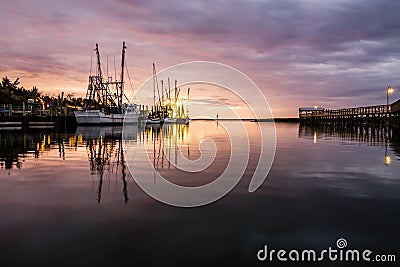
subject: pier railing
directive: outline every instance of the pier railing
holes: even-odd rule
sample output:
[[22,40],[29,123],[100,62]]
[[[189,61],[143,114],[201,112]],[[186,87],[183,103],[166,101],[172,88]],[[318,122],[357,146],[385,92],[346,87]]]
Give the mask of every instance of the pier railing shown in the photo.
[[35,106],[23,104],[23,105],[1,104],[0,105],[0,116],[5,116],[9,117],[16,116],[29,116],[33,115],[38,116],[66,116],[73,115],[72,110],[68,108],[54,108],[44,109],[39,105],[35,105]]
[[337,109],[338,110],[330,109],[316,110],[314,111],[310,110],[304,111],[301,109],[299,109],[299,118],[302,119],[310,118],[314,117],[331,118],[364,117],[373,116],[386,116],[390,113],[391,107],[387,105],[378,105],[376,106],[371,106],[351,108]]
[[400,100],[390,105],[386,105],[366,106],[351,108],[336,109],[310,108],[299,108],[299,117],[301,121],[321,122],[338,121],[366,122],[377,121],[379,122],[384,121],[395,122],[399,122],[400,116]]

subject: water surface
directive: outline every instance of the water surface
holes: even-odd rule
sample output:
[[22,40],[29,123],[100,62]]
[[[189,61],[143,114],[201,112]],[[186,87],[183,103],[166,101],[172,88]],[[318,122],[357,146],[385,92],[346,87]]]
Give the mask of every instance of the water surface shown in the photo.
[[[382,253],[397,253],[400,234],[400,190],[399,136],[395,131],[319,128],[308,127],[294,123],[276,123],[277,147],[275,159],[267,179],[257,191],[250,194],[247,189],[260,153],[260,142],[256,122],[245,122],[250,142],[250,160],[242,180],[227,196],[207,206],[187,209],[168,206],[148,197],[135,183],[124,161],[120,127],[79,127],[74,133],[58,133],[52,130],[36,130],[25,133],[17,131],[0,131],[0,264],[4,266],[12,264],[91,265],[152,265],[156,266],[193,265],[266,265],[257,261],[255,253],[266,244],[275,248],[324,248],[334,245],[338,237],[346,238],[351,247],[369,248]],[[229,161],[229,136],[222,126],[212,121],[192,121],[189,126],[172,125],[166,130],[154,128],[139,128],[132,138],[145,143],[152,161],[157,170],[175,183],[188,186],[196,186],[208,183],[220,175]],[[183,156],[193,160],[200,156],[199,141],[205,138],[213,139],[218,150],[215,160],[210,167],[201,173],[186,173],[175,169]],[[166,155],[177,148],[183,154],[172,158]],[[265,122],[260,127],[270,127],[271,123]]]

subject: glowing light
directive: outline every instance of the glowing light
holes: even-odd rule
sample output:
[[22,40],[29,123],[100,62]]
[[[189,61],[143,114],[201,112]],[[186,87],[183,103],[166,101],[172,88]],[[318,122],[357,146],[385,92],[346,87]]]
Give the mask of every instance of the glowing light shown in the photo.
[[83,142],[83,135],[81,134],[79,135],[78,136],[78,140],[79,144],[82,144]]
[[391,160],[390,156],[385,156],[385,165],[390,165],[391,164]]
[[318,143],[317,142],[317,133],[318,132],[314,131],[314,144]]
[[317,109],[318,107],[319,106],[315,105],[314,108]]

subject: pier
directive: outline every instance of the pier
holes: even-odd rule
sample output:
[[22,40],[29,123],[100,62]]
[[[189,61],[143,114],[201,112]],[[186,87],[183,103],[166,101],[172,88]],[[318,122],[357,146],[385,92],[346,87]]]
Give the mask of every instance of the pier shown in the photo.
[[64,130],[71,128],[76,127],[76,121],[74,115],[41,116],[37,116],[33,115],[31,116],[0,116],[0,129],[23,129],[21,130],[44,128],[54,128]]
[[63,130],[76,126],[76,121],[74,116],[72,112],[69,108],[59,108],[55,110],[50,109],[44,110],[38,104],[39,108],[33,107],[30,104],[26,105],[19,106],[8,104],[10,105],[6,105],[2,104],[4,105],[0,105],[0,129],[23,129],[21,130],[40,128],[54,128],[58,129]]
[[399,125],[400,121],[400,99],[393,103],[386,105],[366,106],[350,108],[336,109],[327,109],[318,107],[310,108],[299,108],[299,118],[301,122],[315,124],[329,124],[333,123],[346,124],[354,124],[352,125],[360,124],[379,125],[388,124]]

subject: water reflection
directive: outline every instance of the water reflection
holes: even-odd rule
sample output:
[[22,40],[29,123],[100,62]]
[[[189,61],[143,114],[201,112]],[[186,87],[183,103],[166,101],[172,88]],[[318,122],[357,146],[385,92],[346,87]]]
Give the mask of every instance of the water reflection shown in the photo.
[[[75,140],[80,140],[86,148],[88,156],[90,168],[90,175],[97,175],[98,184],[97,187],[97,201],[99,205],[101,202],[103,186],[103,182],[106,177],[108,178],[112,175],[117,176],[121,171],[121,178],[123,185],[122,191],[125,204],[128,202],[127,179],[126,181],[127,169],[122,150],[122,127],[102,126],[104,127],[96,126],[91,126],[89,127],[78,127],[75,134]],[[79,144],[75,143],[75,147]]]
[[14,167],[18,168],[18,169],[22,167],[26,157],[31,157],[38,158],[41,152],[49,150],[52,146],[57,146],[58,151],[61,158],[65,159],[65,149],[64,140],[66,136],[62,133],[58,133],[44,130],[33,131],[28,133],[20,131],[0,131],[0,163],[1,169],[10,169]]
[[[0,212],[2,219],[0,223],[0,261],[5,265],[75,265],[113,265],[117,262],[122,265],[171,266],[189,265],[196,261],[200,265],[257,265],[255,253],[266,244],[276,248],[324,249],[334,245],[339,237],[347,238],[351,247],[370,248],[383,253],[395,253],[398,249],[400,214],[399,178],[400,162],[394,151],[399,151],[398,132],[393,129],[385,140],[385,134],[372,130],[354,133],[345,129],[313,128],[291,123],[276,123],[278,147],[273,167],[262,187],[253,194],[248,193],[248,186],[257,164],[261,146],[256,123],[246,121],[251,147],[250,161],[241,182],[225,197],[211,205],[195,209],[181,209],[163,205],[147,196],[133,180],[125,166],[120,144],[120,129],[107,127],[80,128],[70,133],[58,133],[51,131],[1,132],[0,156],[4,167],[0,172]],[[150,156],[160,172],[171,174],[171,181],[179,185],[199,186],[220,175],[229,161],[230,151],[229,137],[220,123],[205,121],[192,121],[189,127],[173,126],[168,128],[150,127],[129,131],[132,137],[146,145]],[[182,155],[188,155],[192,161],[199,157],[199,140],[210,137],[216,142],[218,154],[211,167],[199,173],[185,173],[177,171],[173,163],[183,166]],[[385,144],[387,144],[387,156],[391,157],[390,167],[385,167]],[[161,240],[165,240],[163,249],[155,250],[153,245]],[[182,152],[175,161],[174,150],[179,148]],[[170,164],[164,159],[170,152],[172,160]],[[266,122],[260,125],[267,128],[270,123]],[[101,240],[109,246],[99,246]],[[8,170],[4,160],[7,156]],[[2,174],[11,172],[10,176]]]
[[313,139],[313,143],[316,144],[320,140],[331,140],[350,143],[359,143],[367,145],[385,147],[384,162],[387,167],[391,164],[392,160],[388,152],[389,147],[400,160],[400,129],[395,127],[390,127],[386,125],[378,127],[373,127],[366,125],[359,125],[349,126],[337,124],[332,124],[312,125],[299,123],[298,138]]
[[[49,151],[58,151],[58,158],[62,160],[71,160],[78,155],[80,163],[87,161],[81,156],[82,149],[86,150],[87,159],[89,163],[88,168],[91,178],[96,177],[93,181],[93,188],[96,192],[96,200],[100,205],[105,184],[108,180],[108,191],[110,187],[110,177],[123,182],[122,190],[124,202],[129,202],[127,179],[129,172],[125,162],[122,141],[122,126],[86,126],[84,127],[77,127],[75,133],[59,132],[48,129],[25,132],[21,131],[0,131],[0,162],[1,168],[10,171],[23,168],[26,159],[31,157],[35,159],[43,158],[42,162],[47,161]],[[149,154],[156,169],[169,169],[178,164],[181,156],[189,157],[190,153],[189,140],[189,125],[170,124],[160,128],[160,125],[144,126],[132,125],[127,128],[128,133],[125,137],[130,140],[145,143],[149,150]],[[72,163],[65,171],[75,167]],[[183,151],[182,155],[176,151]],[[27,168],[32,168],[31,164]]]
[[146,145],[148,151],[155,169],[171,169],[171,163],[178,167],[180,157],[183,156],[190,159],[190,154],[189,125],[183,124],[167,124],[162,127],[159,125],[149,125],[141,129],[138,138],[138,142]]

